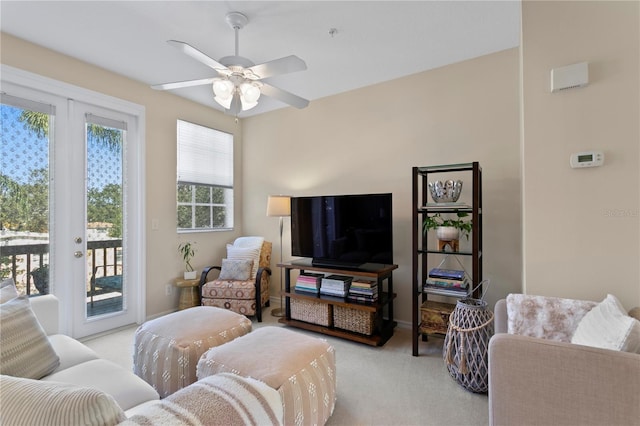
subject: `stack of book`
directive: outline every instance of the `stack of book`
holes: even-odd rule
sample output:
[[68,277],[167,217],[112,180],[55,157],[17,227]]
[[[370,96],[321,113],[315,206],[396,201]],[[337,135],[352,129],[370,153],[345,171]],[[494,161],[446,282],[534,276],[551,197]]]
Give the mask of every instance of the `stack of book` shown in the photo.
[[354,277],[333,274],[322,278],[320,290],[320,294],[325,295],[343,298],[347,296],[350,284],[353,278]]
[[295,288],[296,293],[311,295],[315,296],[319,295],[322,279],[324,276],[323,274],[311,273],[301,273],[298,277],[296,281]]
[[457,270],[437,268],[434,268],[430,270],[424,286],[423,291],[447,296],[462,297],[467,295],[469,290],[469,281],[464,270]]
[[350,301],[360,303],[372,303],[378,301],[378,290],[377,281],[373,280],[355,279],[351,283],[348,293],[347,299]]

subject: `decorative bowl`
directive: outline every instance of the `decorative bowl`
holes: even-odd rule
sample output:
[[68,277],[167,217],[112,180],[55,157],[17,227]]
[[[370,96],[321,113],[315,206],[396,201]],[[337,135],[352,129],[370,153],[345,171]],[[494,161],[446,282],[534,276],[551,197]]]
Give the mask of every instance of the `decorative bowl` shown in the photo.
[[444,182],[440,181],[430,182],[428,184],[432,199],[437,203],[445,203],[456,202],[459,198],[462,190],[463,182],[460,180],[452,181],[454,180],[448,180]]

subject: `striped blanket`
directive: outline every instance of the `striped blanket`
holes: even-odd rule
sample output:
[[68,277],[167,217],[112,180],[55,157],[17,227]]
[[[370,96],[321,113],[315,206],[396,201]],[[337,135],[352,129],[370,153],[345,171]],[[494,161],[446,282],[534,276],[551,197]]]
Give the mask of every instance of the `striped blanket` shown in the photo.
[[159,425],[207,425],[282,425],[283,417],[283,409],[281,400],[278,392],[262,382],[229,373],[223,373],[207,377],[200,380],[156,403],[145,407],[122,423],[123,426],[146,425],[152,426]]

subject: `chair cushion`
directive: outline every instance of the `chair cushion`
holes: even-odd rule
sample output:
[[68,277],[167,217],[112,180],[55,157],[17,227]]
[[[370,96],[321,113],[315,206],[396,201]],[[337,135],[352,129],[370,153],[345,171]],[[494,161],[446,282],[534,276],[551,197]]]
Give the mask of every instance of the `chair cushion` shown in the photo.
[[76,365],[42,378],[42,381],[67,383],[80,386],[96,388],[112,396],[121,408],[125,411],[137,405],[150,400],[159,399],[159,394],[146,382],[126,369],[110,361],[103,359],[95,359]]
[[571,343],[602,348],[636,353],[640,353],[640,321],[628,316],[622,305],[615,296],[609,294],[605,299],[585,315],[580,322],[571,340]]
[[60,362],[45,333],[31,309],[29,300],[27,296],[20,296],[3,303],[0,307],[0,374],[35,379],[39,379],[55,370]]
[[255,285],[255,280],[240,281],[234,280],[224,280],[216,279],[216,280],[205,283],[202,288],[202,298],[216,298],[239,299],[251,299],[255,300],[255,294],[256,290]]
[[126,419],[125,414],[113,398],[109,395],[95,388],[6,376],[2,375],[0,379],[0,400],[2,400],[2,423],[8,425],[49,425],[53,426],[64,425],[95,425],[108,426],[115,425]]
[[247,281],[250,277],[252,272],[253,264],[253,260],[241,260],[223,259],[222,262],[221,271],[219,275],[218,280],[232,280]]

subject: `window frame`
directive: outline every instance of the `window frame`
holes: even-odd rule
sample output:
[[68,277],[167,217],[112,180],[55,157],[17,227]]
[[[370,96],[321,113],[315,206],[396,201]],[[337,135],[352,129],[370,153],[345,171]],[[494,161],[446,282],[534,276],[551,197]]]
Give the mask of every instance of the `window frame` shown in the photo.
[[[177,139],[176,190],[176,228],[178,233],[228,231],[234,229],[234,210],[233,206],[234,186],[233,164],[234,160],[234,135],[221,130],[178,119],[176,135]],[[191,228],[179,227],[181,218],[180,207],[190,207]],[[204,207],[208,209],[209,219],[208,226],[197,227],[198,217],[197,207]],[[212,169],[221,169],[225,174],[207,173],[207,169],[199,169],[200,165],[208,161],[216,164],[220,167],[213,166]],[[216,227],[216,211],[219,207],[224,209],[224,224]],[[209,193],[207,202],[198,199],[198,188],[207,188]],[[181,200],[181,190],[182,186],[189,186],[190,201]],[[215,189],[222,190],[223,203],[216,199]],[[202,140],[203,132],[208,134],[211,139]],[[193,144],[184,138],[194,137]],[[217,154],[223,156],[214,158]]]

